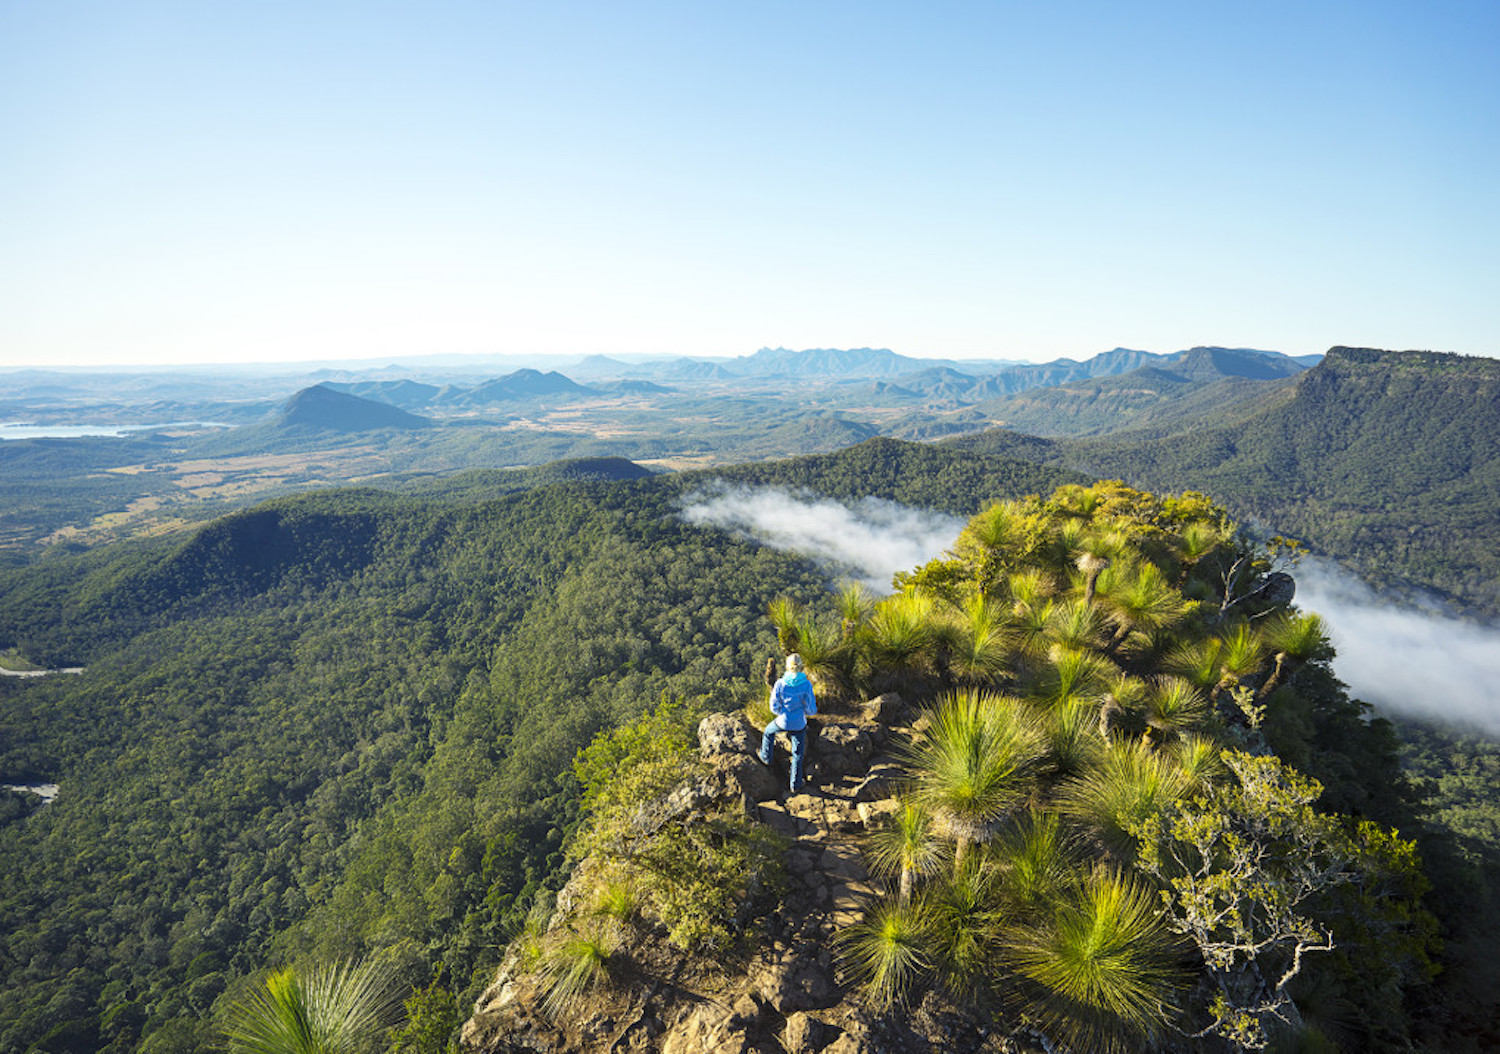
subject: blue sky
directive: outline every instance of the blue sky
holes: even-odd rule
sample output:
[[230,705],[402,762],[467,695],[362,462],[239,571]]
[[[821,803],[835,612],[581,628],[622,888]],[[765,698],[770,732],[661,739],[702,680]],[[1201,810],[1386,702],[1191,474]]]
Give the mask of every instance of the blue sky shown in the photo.
[[1500,4],[1484,3],[883,3],[257,2],[0,0],[0,365],[259,361],[452,354],[746,354],[760,347],[889,347],[907,355],[1047,359],[1125,346],[1165,352],[1205,342],[1308,354],[1338,343],[1500,355]]

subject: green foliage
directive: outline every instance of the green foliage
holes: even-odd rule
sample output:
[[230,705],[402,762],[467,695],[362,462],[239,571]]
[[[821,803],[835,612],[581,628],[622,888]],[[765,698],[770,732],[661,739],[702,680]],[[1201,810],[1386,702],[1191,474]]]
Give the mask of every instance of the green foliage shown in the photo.
[[290,968],[271,974],[251,999],[231,1005],[227,1013],[224,1034],[229,1050],[235,1054],[355,1054],[366,1049],[398,1019],[402,1005],[389,970],[373,963],[358,964],[346,963],[313,968],[305,971]]
[[876,904],[857,922],[839,935],[840,947],[855,976],[861,979],[872,1003],[879,1007],[887,1007],[902,1001],[914,984],[931,967],[931,959],[926,947],[931,922],[926,908],[920,901],[906,904],[883,902]]
[[576,765],[590,813],[574,849],[596,869],[592,883],[595,899],[612,897],[611,890],[627,887],[630,898],[615,913],[630,916],[636,906],[666,928],[672,941],[685,948],[724,946],[733,938],[741,906],[774,876],[775,841],[763,827],[734,812],[701,813],[696,787],[706,773],[691,735],[701,713],[668,698],[629,726],[599,735],[580,755]]
[[615,943],[607,933],[597,932],[586,935],[571,934],[550,946],[542,956],[541,967],[542,986],[545,992],[542,1008],[555,1018],[575,1006],[589,991],[607,982]]
[[428,985],[409,996],[404,1003],[405,1021],[391,1032],[385,1054],[458,1054],[458,1033],[465,1016],[453,993],[442,985],[442,968]]
[[944,699],[933,714],[927,734],[914,745],[909,761],[913,778],[912,801],[933,815],[938,832],[955,842],[955,868],[961,867],[965,852],[975,843],[986,841],[1002,821],[1025,801],[1035,777],[1034,767],[1043,749],[1030,713],[1017,700],[980,693],[962,693]]
[[1292,1021],[1290,985],[1304,967],[1304,957],[1335,950],[1334,927],[1326,902],[1346,883],[1359,885],[1358,909],[1340,912],[1343,919],[1362,918],[1366,937],[1378,940],[1381,960],[1411,962],[1410,972],[1426,974],[1426,955],[1419,918],[1411,909],[1423,890],[1413,845],[1367,821],[1351,828],[1311,806],[1322,792],[1321,786],[1287,768],[1277,758],[1229,751],[1223,757],[1235,780],[1214,786],[1208,795],[1151,814],[1132,827],[1140,845],[1140,867],[1163,883],[1162,900],[1169,926],[1195,944],[1218,989],[1200,1034],[1218,1034],[1243,1049],[1261,1049]]
[[1185,978],[1178,961],[1178,944],[1164,924],[1149,890],[1125,874],[1097,870],[1078,886],[1056,900],[1037,923],[1009,928],[1003,939],[1005,959],[1019,977],[1025,1005],[1049,1033],[1061,1037],[1077,1049],[1107,1051],[1138,1050],[1163,1031],[1163,1023],[1172,1019]]
[[[991,506],[972,520],[950,554],[899,580],[905,591],[882,607],[905,621],[899,649],[865,631],[872,681],[885,663],[923,672],[929,683],[975,676],[959,664],[966,628],[982,621],[995,652],[977,690],[940,697],[907,758],[914,810],[872,842],[872,864],[898,874],[925,818],[957,847],[951,874],[918,886],[913,868],[893,904],[873,909],[848,958],[883,1003],[931,982],[979,999],[1004,997],[1016,1014],[1076,1049],[1138,1050],[1177,1029],[1247,1045],[1267,1042],[1275,1019],[1297,1020],[1289,992],[1293,982],[1324,986],[1361,1011],[1359,1036],[1382,1049],[1400,1047],[1411,1026],[1384,993],[1417,988],[1430,977],[1432,922],[1420,905],[1425,889],[1411,845],[1377,822],[1345,820],[1311,805],[1321,792],[1328,807],[1397,819],[1410,815],[1382,726],[1344,696],[1326,666],[1331,653],[1319,619],[1272,606],[1227,603],[1256,589],[1277,564],[1273,552],[1252,546],[1202,494],[1160,498],[1111,482]],[[1157,864],[1162,839],[1198,837],[1212,882],[1182,888],[1185,855]],[[1240,898],[1214,920],[1245,938],[1228,951],[1183,920],[1217,896]],[[1300,750],[1299,761],[1313,771],[1343,774],[1325,790],[1268,755],[1269,740]],[[1215,983],[1201,1000],[1183,968],[1195,958]],[[1251,999],[1264,988],[1278,994],[1268,1003]],[[1302,968],[1316,949],[1324,962]]]

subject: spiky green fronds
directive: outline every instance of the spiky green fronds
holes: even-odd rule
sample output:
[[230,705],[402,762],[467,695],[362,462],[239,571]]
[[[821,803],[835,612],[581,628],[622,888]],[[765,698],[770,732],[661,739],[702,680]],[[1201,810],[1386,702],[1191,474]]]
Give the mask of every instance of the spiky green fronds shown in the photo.
[[1063,811],[1087,824],[1104,847],[1124,859],[1134,856],[1135,844],[1131,830],[1147,818],[1158,813],[1187,793],[1191,782],[1172,758],[1158,754],[1143,742],[1126,743],[1110,740],[1098,765],[1059,789],[1058,800]]
[[1144,707],[1149,688],[1147,683],[1144,679],[1117,671],[1105,684],[1105,692],[1114,699],[1117,706],[1124,710],[1131,711],[1139,710]]
[[1153,895],[1141,885],[1116,871],[1095,871],[1072,895],[1060,900],[1039,924],[1011,929],[1005,936],[1006,961],[1023,980],[1020,989],[1027,1009],[1036,1014],[1045,1031],[1064,1040],[1077,1051],[1137,1051],[1175,1017],[1175,1002],[1183,981],[1176,964],[1178,942],[1164,926]]
[[801,615],[801,605],[793,598],[783,594],[770,601],[767,608],[767,614],[777,634],[778,643],[784,655],[798,652],[801,644],[799,630],[799,619]]
[[1204,790],[1213,782],[1222,778],[1227,771],[1222,759],[1222,745],[1206,735],[1189,734],[1181,737],[1172,747],[1171,754],[1188,780],[1190,793],[1197,793]]
[[1263,631],[1263,638],[1269,650],[1274,653],[1283,653],[1292,659],[1302,662],[1332,658],[1333,650],[1328,638],[1327,625],[1321,617],[1315,613],[1298,615],[1287,612],[1279,612],[1269,620]]
[[1176,624],[1186,612],[1186,603],[1181,593],[1168,582],[1160,569],[1150,562],[1141,561],[1114,575],[1115,568],[1108,569],[1099,577],[1098,594],[1117,627],[1113,642],[1118,647],[1132,632],[1147,632]]
[[1209,714],[1208,701],[1199,689],[1189,681],[1181,677],[1165,676],[1153,681],[1143,700],[1146,723],[1163,738],[1169,740],[1200,726]]
[[638,908],[638,900],[634,886],[628,879],[617,877],[603,883],[595,893],[593,909],[596,915],[612,919],[620,923],[628,923]]
[[1004,673],[1011,664],[1011,637],[1003,613],[984,594],[975,594],[966,601],[957,619],[950,662],[953,671],[961,680],[977,686],[990,682]]
[[1000,920],[998,898],[999,872],[972,856],[968,865],[951,873],[931,890],[926,900],[930,923],[930,945],[935,965],[951,988],[960,991],[976,990],[992,966],[997,952],[996,935]]
[[1197,641],[1180,645],[1172,650],[1163,663],[1163,667],[1171,673],[1181,676],[1200,689],[1210,689],[1217,685],[1223,676],[1222,659],[1224,643],[1219,637],[1210,637]]
[[1210,554],[1219,546],[1229,540],[1223,529],[1212,523],[1201,521],[1186,523],[1178,536],[1178,549],[1180,557],[1185,565],[1191,566]]
[[1098,648],[1106,641],[1104,616],[1095,605],[1085,603],[1080,599],[1071,599],[1054,606],[1046,620],[1044,632],[1049,641],[1070,648]]
[[879,603],[863,629],[863,638],[871,663],[895,670],[911,670],[929,664],[941,636],[941,622],[934,599],[924,593],[906,592],[886,598]]
[[1004,829],[988,845],[987,856],[998,871],[1001,895],[1012,908],[1023,913],[1034,911],[1055,900],[1074,884],[1076,879],[1077,849],[1074,839],[1066,833],[1058,813],[1030,810]]
[[930,815],[912,800],[904,799],[887,823],[875,829],[871,834],[866,847],[868,861],[875,873],[898,879],[900,886],[900,898],[903,903],[911,901],[916,879],[934,874],[945,865],[947,855],[944,845],[938,838]]
[[1106,745],[1099,729],[1099,702],[1093,697],[1065,696],[1057,700],[1040,715],[1044,730],[1045,764],[1050,779],[1073,777],[1085,772],[1096,763]]
[[383,964],[343,962],[302,971],[290,967],[272,974],[250,1000],[231,1006],[223,1033],[230,1051],[241,1054],[354,1054],[400,1018],[401,998],[391,969]]
[[846,639],[850,639],[874,609],[878,598],[865,586],[857,581],[842,584],[835,596],[835,610],[840,620],[842,636]]
[[1035,766],[1042,749],[1035,716],[1024,703],[1011,698],[979,692],[963,692],[944,699],[933,714],[928,733],[911,748],[910,761],[914,782],[913,799],[934,816],[939,832],[955,841],[960,857],[967,845],[985,840],[1005,816],[1027,799],[1034,781]]
[[1033,608],[1041,606],[1053,594],[1053,587],[1049,576],[1037,569],[1029,569],[1011,574],[1007,580],[1012,603],[1018,608]]
[[1048,649],[1047,660],[1038,672],[1036,690],[1041,697],[1050,701],[1055,701],[1078,695],[1101,695],[1120,670],[1105,657],[1086,648],[1072,647],[1065,644],[1054,644]]
[[577,1004],[589,990],[603,983],[608,977],[611,956],[615,949],[614,939],[601,932],[585,936],[576,934],[549,948],[543,955],[541,971],[542,983],[545,993],[542,1006],[549,1016],[555,1017]]
[[1264,645],[1258,631],[1247,622],[1242,621],[1221,634],[1224,644],[1221,654],[1221,665],[1224,676],[1240,679],[1253,675],[1264,665]]
[[1086,547],[1090,534],[1089,526],[1083,521],[1078,519],[1064,519],[1057,526],[1053,534],[1049,537],[1046,549],[1046,555],[1053,568],[1061,574],[1066,574],[1081,554],[1086,551]]
[[865,988],[868,997],[877,1007],[888,1007],[901,1001],[914,984],[931,970],[932,960],[928,945],[931,926],[930,915],[920,900],[906,904],[879,902],[858,922],[839,934],[838,950],[847,967]]
[[841,695],[851,684],[854,676],[855,650],[844,637],[841,625],[834,625],[805,613],[797,620],[797,634],[800,651],[806,671],[813,680],[821,702],[824,697]]

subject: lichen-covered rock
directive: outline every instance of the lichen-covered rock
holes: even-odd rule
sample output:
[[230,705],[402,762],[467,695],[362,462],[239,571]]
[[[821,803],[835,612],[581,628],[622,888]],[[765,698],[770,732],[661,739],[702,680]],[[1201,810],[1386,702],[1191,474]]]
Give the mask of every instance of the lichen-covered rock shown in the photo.
[[824,721],[819,724],[816,741],[809,746],[819,778],[827,776],[863,774],[868,768],[875,746],[873,738],[868,730],[855,723],[846,721]]
[[708,715],[699,723],[698,738],[700,753],[704,760],[712,762],[717,759],[728,756],[742,756],[753,752],[758,746],[758,733],[752,729],[741,713],[723,713]]
[[737,757],[721,757],[715,763],[715,768],[733,782],[734,787],[750,802],[768,801],[776,797],[780,789],[780,783],[771,769],[761,763],[752,756],[742,755]]

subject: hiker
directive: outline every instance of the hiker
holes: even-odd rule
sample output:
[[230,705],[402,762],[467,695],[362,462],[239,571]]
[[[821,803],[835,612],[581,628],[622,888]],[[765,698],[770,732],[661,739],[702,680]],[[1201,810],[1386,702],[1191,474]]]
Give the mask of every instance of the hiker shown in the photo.
[[807,715],[816,715],[817,709],[812,686],[804,670],[804,665],[800,655],[794,653],[786,658],[786,672],[772,687],[770,702],[773,718],[765,727],[758,757],[763,764],[771,765],[776,735],[783,732],[791,736],[790,792],[795,794],[802,787],[807,734]]

